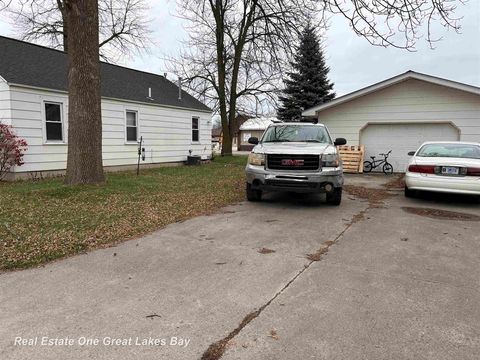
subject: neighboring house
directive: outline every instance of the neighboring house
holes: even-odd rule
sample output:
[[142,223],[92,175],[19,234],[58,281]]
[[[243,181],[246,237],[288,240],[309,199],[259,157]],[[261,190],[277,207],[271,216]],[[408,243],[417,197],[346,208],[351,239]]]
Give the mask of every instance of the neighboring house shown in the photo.
[[373,156],[392,150],[390,159],[396,171],[405,171],[409,159],[408,152],[416,150],[422,142],[440,140],[458,140],[480,142],[480,88],[473,86],[410,71],[333,100],[327,103],[305,110],[302,115],[316,118],[328,127],[333,137],[344,137],[350,145],[364,144],[366,149],[366,158]]
[[260,139],[268,126],[278,119],[275,118],[262,117],[258,118],[252,118],[247,120],[240,126],[239,131],[239,142],[238,151],[250,151],[253,149],[254,145],[248,143],[248,139],[251,137],[256,137]]
[[222,131],[221,127],[213,127],[212,130],[212,143],[214,150],[218,151],[221,149],[222,137]]
[[[138,157],[138,140],[142,137],[146,157],[142,164],[180,163],[186,160],[190,149],[193,154],[207,158],[211,156],[211,110],[162,76],[101,62],[101,79],[103,142],[103,163],[107,170],[125,169],[135,165]],[[28,150],[24,158],[25,164],[14,169],[14,177],[31,172],[61,173],[66,168],[68,128],[67,55],[63,52],[0,36],[0,121],[12,125],[18,135],[28,141]]]
[[[238,114],[234,119],[233,128],[232,146],[232,150],[234,149],[239,150],[240,136],[239,137],[240,132],[239,127],[246,121],[251,118],[247,115],[242,114]],[[222,131],[220,120],[218,115],[214,116],[217,126],[212,129],[212,140],[215,150],[221,150],[221,147],[223,135],[223,129]],[[215,121],[212,119],[213,123]]]

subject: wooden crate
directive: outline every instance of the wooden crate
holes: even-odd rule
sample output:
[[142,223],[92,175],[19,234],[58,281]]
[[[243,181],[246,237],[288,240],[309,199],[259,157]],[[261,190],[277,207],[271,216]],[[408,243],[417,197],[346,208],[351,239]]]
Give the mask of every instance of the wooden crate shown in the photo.
[[349,173],[363,173],[363,166],[365,151],[364,145],[354,146],[345,145],[343,146],[338,146],[339,153],[342,159],[343,163],[344,172]]

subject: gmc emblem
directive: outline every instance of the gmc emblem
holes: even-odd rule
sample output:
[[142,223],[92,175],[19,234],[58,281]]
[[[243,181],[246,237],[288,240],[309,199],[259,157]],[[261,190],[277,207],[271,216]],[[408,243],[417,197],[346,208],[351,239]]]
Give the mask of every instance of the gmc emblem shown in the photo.
[[284,166],[303,166],[304,164],[304,160],[302,159],[282,159],[281,161],[281,165]]

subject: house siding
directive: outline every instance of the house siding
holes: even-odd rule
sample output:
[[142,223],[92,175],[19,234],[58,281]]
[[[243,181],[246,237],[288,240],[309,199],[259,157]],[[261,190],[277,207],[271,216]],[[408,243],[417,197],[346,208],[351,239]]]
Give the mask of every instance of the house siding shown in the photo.
[[10,107],[11,109],[10,94],[10,88],[3,78],[0,77],[0,123],[11,125],[11,112]]
[[[138,134],[143,137],[146,158],[141,164],[153,164],[185,161],[191,149],[193,155],[199,155],[206,158],[211,156],[211,113],[197,110],[181,109],[102,98],[103,163],[105,167],[113,166],[134,165],[138,162],[137,144],[127,144],[125,140],[125,110],[133,110],[138,112]],[[49,171],[66,169],[67,143],[45,143],[44,118],[43,102],[47,101],[63,103],[64,139],[68,139],[68,97],[66,93],[42,90],[12,85],[10,89],[12,123],[18,135],[26,139],[28,146],[28,150],[24,158],[25,164],[15,169],[16,172]],[[200,117],[200,131],[199,142],[192,143],[191,138],[191,117]]]
[[460,140],[480,142],[480,96],[414,79],[410,79],[379,91],[364,96],[340,105],[320,111],[318,115],[319,121],[328,127],[333,137],[345,137],[350,145],[359,145],[361,129],[369,123],[421,123],[450,122],[460,129]]

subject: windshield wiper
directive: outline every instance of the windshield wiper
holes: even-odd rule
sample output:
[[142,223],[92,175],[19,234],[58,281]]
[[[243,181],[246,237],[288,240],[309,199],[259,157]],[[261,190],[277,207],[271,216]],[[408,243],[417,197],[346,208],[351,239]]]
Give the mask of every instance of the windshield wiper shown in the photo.
[[265,142],[290,142],[290,140],[286,139],[276,139],[272,140],[264,141]]
[[308,139],[310,140],[305,140],[305,142],[322,143],[322,141],[313,139]]

